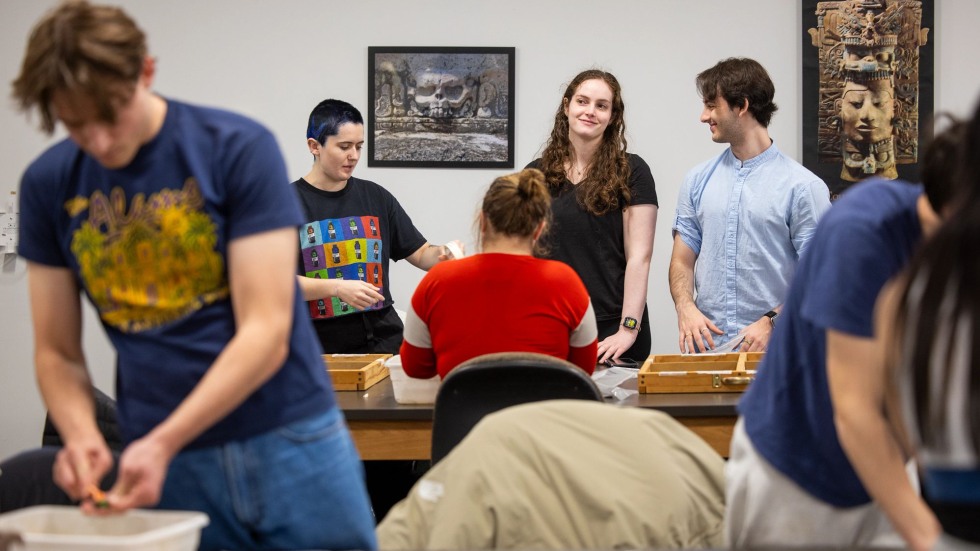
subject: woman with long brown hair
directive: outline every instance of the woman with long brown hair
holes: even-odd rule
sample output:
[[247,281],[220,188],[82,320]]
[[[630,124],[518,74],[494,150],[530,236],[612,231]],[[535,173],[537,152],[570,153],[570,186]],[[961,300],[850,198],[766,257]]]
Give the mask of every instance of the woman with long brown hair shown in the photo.
[[568,263],[583,280],[592,299],[599,331],[598,361],[602,362],[622,357],[641,361],[649,355],[651,343],[646,297],[658,206],[654,179],[646,162],[638,156],[627,152],[624,115],[625,108],[619,81],[609,72],[591,69],[579,73],[567,86],[555,116],[553,130],[540,158],[527,165],[543,171],[552,199],[553,228],[548,241],[548,257]]

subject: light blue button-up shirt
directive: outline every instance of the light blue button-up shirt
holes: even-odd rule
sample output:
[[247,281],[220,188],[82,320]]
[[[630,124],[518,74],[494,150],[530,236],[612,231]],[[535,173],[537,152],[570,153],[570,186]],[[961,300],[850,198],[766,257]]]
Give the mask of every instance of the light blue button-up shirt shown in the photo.
[[673,230],[697,256],[695,268],[695,302],[700,311],[725,333],[715,339],[716,344],[734,338],[743,328],[759,319],[765,313],[782,303],[799,258],[816,227],[818,218],[830,207],[829,190],[824,182],[796,161],[784,155],[773,144],[761,154],[744,162],[737,159],[729,147],[719,156],[692,169],[687,175],[680,191]]

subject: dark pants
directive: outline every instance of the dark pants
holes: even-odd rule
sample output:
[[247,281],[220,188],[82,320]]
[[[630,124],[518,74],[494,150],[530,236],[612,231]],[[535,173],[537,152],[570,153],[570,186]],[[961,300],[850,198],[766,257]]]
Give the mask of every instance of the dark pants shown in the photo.
[[373,310],[322,320],[315,320],[314,325],[325,354],[339,354],[382,353],[399,354],[404,326],[394,307],[390,306],[379,310]]
[[[632,347],[619,356],[622,358],[627,358],[636,360],[640,366],[650,354],[652,343],[652,339],[647,308],[645,306],[640,321],[640,328],[638,331],[637,337]],[[618,318],[611,320],[597,321],[598,335],[598,340],[601,341],[619,331],[622,320]]]

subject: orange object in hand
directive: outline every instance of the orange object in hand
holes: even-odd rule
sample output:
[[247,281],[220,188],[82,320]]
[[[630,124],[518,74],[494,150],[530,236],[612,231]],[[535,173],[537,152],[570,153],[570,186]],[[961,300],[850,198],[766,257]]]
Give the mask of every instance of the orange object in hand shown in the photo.
[[88,487],[89,497],[93,502],[97,508],[107,508],[109,505],[106,495],[103,491],[94,484],[90,484]]

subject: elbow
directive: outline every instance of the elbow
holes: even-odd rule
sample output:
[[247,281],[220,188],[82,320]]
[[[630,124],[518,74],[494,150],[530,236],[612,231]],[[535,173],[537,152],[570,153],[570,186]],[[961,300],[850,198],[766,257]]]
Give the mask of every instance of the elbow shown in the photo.
[[835,429],[842,447],[846,451],[852,446],[859,442],[860,424],[860,420],[854,411],[846,407],[835,407],[833,420]]
[[285,363],[289,354],[288,336],[286,339],[280,339],[274,344],[270,354],[270,365],[275,366],[271,373],[277,372]]

